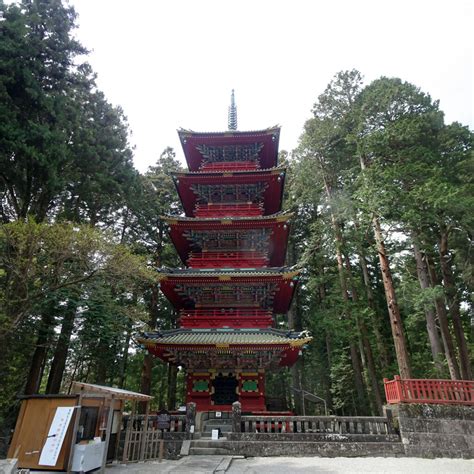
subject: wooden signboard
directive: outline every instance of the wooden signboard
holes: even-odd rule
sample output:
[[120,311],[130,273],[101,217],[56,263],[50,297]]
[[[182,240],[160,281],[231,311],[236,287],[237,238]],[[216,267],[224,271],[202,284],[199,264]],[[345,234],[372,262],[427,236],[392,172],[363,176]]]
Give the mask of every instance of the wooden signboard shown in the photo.
[[157,417],[157,428],[162,430],[165,429],[169,429],[170,427],[171,417],[168,411],[164,410],[162,410],[158,412]]
[[[63,424],[64,429],[61,433],[62,443],[53,443],[55,449],[49,453],[54,453],[55,464],[40,465],[40,457],[49,438],[53,440],[56,436],[48,437],[59,406],[72,411],[77,402],[77,396],[60,396],[56,397],[40,397],[23,399],[14,434],[8,453],[8,457],[16,457],[20,468],[58,470],[66,470],[70,449],[73,423],[69,421],[66,427],[65,418]],[[42,461],[48,460],[43,457]],[[50,456],[49,461],[54,459]]]

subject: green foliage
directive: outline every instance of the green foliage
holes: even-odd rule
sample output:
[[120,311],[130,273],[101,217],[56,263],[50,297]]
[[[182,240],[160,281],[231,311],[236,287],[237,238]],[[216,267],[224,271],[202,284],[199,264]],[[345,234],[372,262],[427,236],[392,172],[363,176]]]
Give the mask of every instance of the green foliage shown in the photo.
[[[300,289],[301,310],[306,325],[314,335],[313,348],[305,353],[306,384],[316,393],[325,393],[334,410],[346,413],[364,412],[368,408],[360,406],[354,393],[355,370],[347,352],[350,343],[360,344],[363,339],[363,325],[367,326],[369,343],[373,352],[378,380],[398,372],[394,359],[385,299],[371,225],[374,214],[382,222],[386,248],[389,253],[415,374],[420,377],[447,376],[445,360],[433,362],[426,330],[425,311],[435,309],[435,300],[444,300],[446,288],[437,281],[423,291],[419,284],[411,246],[411,237],[415,236],[424,253],[431,256],[435,274],[441,271],[436,260],[440,229],[449,228],[459,299],[466,306],[470,305],[467,289],[472,283],[469,253],[472,199],[472,132],[459,124],[445,125],[438,103],[415,86],[396,78],[381,78],[364,87],[360,73],[353,71],[338,72],[313,107],[313,117],[306,122],[303,134],[290,162],[289,204],[296,213],[297,264],[305,269],[305,280]],[[362,360],[364,385],[370,397],[374,396],[366,361]],[[363,273],[364,261],[367,270],[366,279]],[[358,352],[366,358],[365,349]],[[348,297],[343,296],[347,288]]]
[[[133,334],[143,330],[176,327],[176,312],[157,288],[157,269],[180,265],[161,216],[181,212],[171,173],[183,169],[171,147],[164,150],[154,166],[141,176],[133,167],[127,120],[121,109],[110,104],[96,85],[94,72],[84,60],[86,52],[74,37],[76,15],[73,8],[55,0],[24,0],[16,4],[0,2],[5,19],[0,25],[0,218],[0,337],[3,350],[0,365],[0,424],[14,422],[15,395],[23,392],[28,375],[37,377],[41,391],[67,390],[74,379],[112,384],[140,391],[149,375],[156,408],[175,405],[169,394],[174,378],[169,366],[155,360],[147,367],[145,350],[134,343]],[[298,369],[267,376],[268,394],[290,406],[290,387],[301,382],[304,388],[325,398],[332,413],[361,414],[378,411],[374,385],[397,372],[382,280],[371,224],[374,215],[380,219],[416,377],[447,375],[445,360],[432,361],[424,314],[440,301],[456,306],[469,344],[469,296],[473,286],[471,253],[473,193],[472,184],[472,131],[458,123],[445,125],[438,103],[417,87],[399,79],[383,77],[364,87],[360,72],[353,70],[338,73],[315,103],[295,152],[281,152],[280,161],[288,167],[284,205],[294,213],[287,262],[302,269],[301,286],[290,315],[290,328],[309,328],[315,338]],[[412,253],[413,240],[432,267],[430,287],[421,289]],[[453,281],[448,289],[439,256],[441,236],[448,241],[447,258]],[[184,376],[179,371],[176,384],[177,404],[184,402]],[[373,353],[373,372],[368,365],[368,351]],[[361,382],[364,398],[354,389]],[[306,412],[321,413],[319,405]]]
[[67,218],[78,221],[87,219],[91,223],[107,220],[113,211],[123,205],[127,190],[136,175],[131,162],[131,153],[127,136],[128,130],[122,111],[111,106],[96,88],[94,75],[88,65],[79,61],[87,51],[74,38],[76,15],[72,7],[65,7],[61,1],[44,0],[24,1],[17,5],[0,3],[0,10],[4,12],[5,20],[0,26],[0,115],[4,118],[0,123],[0,165],[1,215],[4,222],[30,216],[41,222],[63,208]]

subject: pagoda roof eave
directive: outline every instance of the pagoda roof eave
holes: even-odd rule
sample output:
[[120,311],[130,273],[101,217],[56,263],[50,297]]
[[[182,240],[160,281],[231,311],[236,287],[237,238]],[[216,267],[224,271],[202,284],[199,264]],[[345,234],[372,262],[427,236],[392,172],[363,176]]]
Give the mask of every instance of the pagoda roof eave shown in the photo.
[[137,342],[147,345],[153,344],[177,346],[204,346],[222,348],[225,346],[228,348],[246,346],[283,346],[300,347],[310,342],[312,338],[307,331],[298,332],[290,330],[281,330],[272,328],[260,329],[188,329],[181,328],[154,332],[146,332],[137,338]]
[[266,221],[285,222],[295,215],[293,212],[284,211],[273,214],[262,216],[238,216],[234,217],[230,216],[206,218],[207,217],[198,217],[178,216],[168,215],[160,216],[161,219],[169,224],[177,224],[182,222],[195,223],[201,222],[206,223],[223,223],[222,220],[227,225],[232,225],[233,223],[248,222],[262,222]]
[[224,278],[236,279],[261,277],[274,278],[280,278],[284,280],[287,280],[295,278],[301,273],[301,270],[288,267],[281,267],[271,268],[253,269],[187,269],[163,269],[166,271],[160,272],[160,280],[178,278],[215,278],[219,279]]
[[[263,206],[263,214],[270,215],[280,211],[282,206],[284,185],[286,174],[286,167],[272,167],[274,168],[233,171],[218,170],[220,171],[204,171],[200,170],[185,172],[176,172],[171,175],[175,186],[181,201],[186,215],[191,217],[195,215],[196,207],[199,202],[199,190],[200,186],[217,188],[221,186],[244,185],[260,185],[261,193],[258,198]],[[209,202],[205,198],[203,203]]]
[[180,128],[177,131],[180,138],[188,136],[203,137],[233,137],[262,136],[274,134],[279,133],[281,129],[280,125],[276,125],[268,128],[258,130],[242,131],[217,131],[198,132],[190,129]]
[[185,171],[173,172],[169,174],[174,177],[182,176],[186,177],[187,176],[223,176],[228,177],[242,175],[263,175],[276,172],[281,173],[286,173],[287,167],[285,166],[276,166],[271,168],[259,169],[242,170],[234,171],[208,171],[204,170],[190,171]]
[[[217,303],[221,294],[235,285],[250,293],[248,300],[244,303],[242,299],[226,298],[224,306],[229,307],[239,307],[247,304],[269,310],[277,314],[284,314],[289,310],[297,284],[300,270],[284,267],[271,267],[267,268],[254,268],[244,269],[240,268],[214,269],[195,268],[185,269],[167,270],[159,275],[160,288],[171,303],[177,310],[186,309],[223,307]],[[260,290],[266,299],[255,300],[257,294],[251,294]],[[189,289],[193,293],[187,293]],[[210,294],[214,295],[209,299]],[[203,293],[204,289],[208,293]]]
[[169,363],[182,366],[189,370],[207,370],[211,367],[216,368],[231,367],[255,371],[260,368],[273,369],[283,366],[290,366],[295,363],[305,345],[313,339],[306,331],[300,332],[279,330],[271,328],[257,330],[249,329],[179,329],[143,334],[136,339],[138,343],[146,347],[151,354]]
[[274,127],[262,130],[254,131],[197,132],[181,129],[178,133],[186,160],[190,171],[196,171],[200,169],[204,157],[199,149],[200,146],[226,146],[250,144],[259,145],[258,158],[258,167],[265,168],[277,167],[278,157],[278,151],[280,131],[280,127]]

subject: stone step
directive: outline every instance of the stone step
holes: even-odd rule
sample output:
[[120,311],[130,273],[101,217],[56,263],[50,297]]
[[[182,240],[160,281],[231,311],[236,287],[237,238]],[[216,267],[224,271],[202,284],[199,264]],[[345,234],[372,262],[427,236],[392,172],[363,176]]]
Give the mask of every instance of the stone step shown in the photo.
[[404,449],[401,442],[316,442],[264,441],[211,441],[200,439],[202,440],[193,440],[192,446],[190,450],[190,454],[196,454],[209,455],[216,454],[241,455],[249,457],[256,456],[306,456],[339,457],[358,457],[362,456],[393,457],[404,456]]
[[216,425],[218,424],[214,424],[208,425],[210,424],[204,424],[201,429],[202,434],[203,433],[208,433],[210,437],[212,430],[220,430],[221,433],[228,433],[232,432],[232,426],[230,425],[222,424]]
[[218,429],[223,433],[228,433],[232,432],[232,427],[228,426],[203,426],[201,432],[204,433],[209,433],[209,436],[213,429],[214,430],[218,430]]
[[205,420],[202,422],[205,424],[227,424],[232,425],[232,420],[230,419],[215,418],[211,419]]
[[230,442],[225,440],[208,440],[202,439],[200,440],[193,440],[192,445],[191,443],[191,448],[215,449],[217,449],[215,448],[228,450],[232,448],[234,442]]
[[229,455],[230,453],[227,449],[214,447],[215,448],[209,448],[203,447],[205,448],[197,447],[191,447],[189,451],[190,456],[191,455],[202,455],[206,456],[217,455]]
[[358,442],[362,443],[371,442],[391,442],[395,443],[400,442],[400,437],[396,434],[362,434],[310,433],[231,433],[227,435],[231,441],[264,441],[287,442],[337,442]]
[[211,441],[215,443],[217,441],[221,442],[222,441],[229,441],[229,438],[224,436],[218,438],[220,439],[216,440],[213,440],[211,435],[206,435],[205,437],[203,433],[202,435],[194,438],[193,441]]

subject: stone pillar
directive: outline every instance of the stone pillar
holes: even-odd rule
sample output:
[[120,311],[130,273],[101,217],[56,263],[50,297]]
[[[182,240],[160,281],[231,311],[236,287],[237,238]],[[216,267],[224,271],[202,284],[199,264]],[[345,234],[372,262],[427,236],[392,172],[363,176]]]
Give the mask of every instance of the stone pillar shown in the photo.
[[236,433],[240,433],[241,431],[241,404],[238,400],[232,404],[232,432]]
[[196,403],[192,402],[190,402],[186,404],[186,436],[188,439],[192,438],[192,434],[193,434],[195,429],[196,415]]

